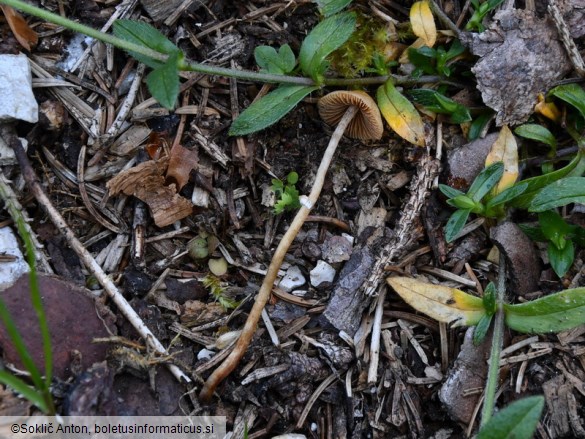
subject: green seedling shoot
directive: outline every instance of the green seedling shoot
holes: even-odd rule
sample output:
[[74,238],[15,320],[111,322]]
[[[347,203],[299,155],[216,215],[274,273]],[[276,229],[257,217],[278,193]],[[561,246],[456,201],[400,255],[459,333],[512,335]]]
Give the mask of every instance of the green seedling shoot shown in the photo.
[[274,206],[274,214],[280,214],[286,211],[290,211],[298,209],[301,205],[299,199],[299,193],[295,185],[298,181],[298,175],[294,170],[287,175],[286,184],[280,179],[272,179],[272,184],[271,188],[275,193],[277,200]]
[[585,230],[583,227],[568,224],[556,211],[551,210],[538,213],[538,218],[539,226],[519,225],[522,229],[529,237],[535,241],[547,243],[547,254],[551,266],[557,275],[562,278],[573,264],[575,252],[575,244],[585,247]]

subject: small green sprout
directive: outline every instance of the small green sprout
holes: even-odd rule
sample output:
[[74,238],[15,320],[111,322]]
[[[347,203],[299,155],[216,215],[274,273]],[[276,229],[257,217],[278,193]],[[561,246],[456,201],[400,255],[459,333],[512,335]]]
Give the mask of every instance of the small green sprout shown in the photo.
[[416,67],[415,74],[419,73],[432,74],[438,74],[449,78],[453,72],[452,65],[456,58],[464,53],[465,49],[459,40],[455,40],[447,51],[444,46],[440,46],[436,49],[425,46],[417,49],[413,48],[408,49],[408,56],[411,63]]
[[295,210],[300,208],[299,193],[295,186],[298,181],[298,175],[294,170],[287,175],[286,186],[283,181],[279,179],[272,179],[272,184],[271,188],[275,193],[278,199],[274,206],[274,213],[279,214],[285,211]]
[[205,287],[209,289],[210,292],[214,298],[225,310],[237,308],[238,302],[230,298],[225,295],[225,287],[221,285],[221,280],[217,277],[212,274],[209,274],[203,278],[202,282]]
[[575,243],[581,246],[585,246],[585,229],[575,225],[571,225],[566,222],[563,217],[553,210],[549,210],[538,214],[539,227],[524,225],[519,225],[522,229],[532,240],[547,243],[547,252],[549,261],[556,274],[561,278],[564,276],[573,263],[575,252]]
[[526,190],[527,185],[523,183],[519,183],[508,188],[493,197],[490,196],[490,193],[500,180],[504,172],[504,166],[502,162],[497,162],[483,169],[473,182],[467,193],[458,190],[445,185],[439,185],[440,190],[448,197],[447,203],[457,209],[451,216],[445,228],[445,237],[448,242],[452,242],[458,235],[465,225],[470,214],[474,213],[481,216],[489,218],[498,218],[502,217],[504,213],[503,208],[504,204],[522,194]]
[[489,0],[482,2],[479,0],[471,0],[471,4],[474,10],[474,12],[472,16],[467,24],[465,29],[471,31],[476,31],[481,32],[485,31],[485,27],[482,23],[487,14],[492,11],[501,4],[504,0]]

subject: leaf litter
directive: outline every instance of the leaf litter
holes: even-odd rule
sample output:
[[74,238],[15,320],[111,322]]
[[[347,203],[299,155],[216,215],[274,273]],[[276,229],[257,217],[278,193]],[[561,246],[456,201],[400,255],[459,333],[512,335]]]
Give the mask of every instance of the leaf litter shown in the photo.
[[[136,65],[126,57],[116,57],[108,69],[105,54],[99,44],[74,75],[79,84],[74,95],[55,94],[52,87],[38,92],[41,99],[61,99],[72,118],[51,135],[55,160],[35,158],[55,202],[69,213],[78,233],[115,279],[123,273],[134,306],[162,340],[178,343],[171,359],[149,355],[129,326],[118,319],[118,331],[125,339],[112,339],[109,356],[84,367],[82,378],[67,396],[71,413],[99,413],[131,407],[139,414],[174,413],[186,387],[175,382],[160,364],[171,360],[187,366],[194,376],[206,376],[229,350],[231,337],[241,328],[278,236],[287,230],[289,215],[276,216],[259,202],[261,187],[296,170],[300,194],[306,193],[328,135],[311,102],[320,93],[313,87],[298,90],[290,106],[297,108],[265,131],[242,138],[255,166],[244,171],[227,132],[234,108],[247,109],[258,89],[240,81],[234,101],[228,81],[187,74],[181,79],[178,112],[156,106],[141,89],[132,101],[125,126],[112,136],[112,148],[100,144],[99,136],[116,114],[103,96],[117,96],[120,105],[126,98],[119,85],[136,74]],[[486,355],[473,347],[462,329],[443,328],[434,320],[414,311],[389,289],[376,323],[373,310],[379,305],[375,294],[363,295],[363,284],[372,284],[371,267],[376,265],[380,280],[391,272],[406,278],[416,277],[466,294],[481,295],[462,285],[484,284],[495,272],[482,225],[448,247],[439,226],[432,234],[439,246],[456,252],[466,239],[474,242],[465,255],[454,258],[458,273],[448,273],[427,244],[432,223],[445,225],[447,210],[443,200],[432,221],[419,222],[417,213],[426,207],[437,170],[430,161],[417,166],[424,148],[435,148],[434,132],[447,150],[450,176],[439,181],[469,186],[482,168],[500,130],[487,125],[487,139],[461,142],[466,126],[449,125],[441,114],[433,120],[406,103],[409,95],[391,84],[382,97],[407,115],[402,120],[388,109],[385,115],[390,126],[402,124],[398,134],[417,146],[411,157],[406,143],[387,129],[382,141],[367,144],[347,139],[330,172],[344,173],[333,189],[326,186],[310,227],[306,226],[288,254],[285,269],[308,279],[322,258],[328,261],[335,277],[332,285],[295,284],[288,293],[276,288],[265,321],[237,372],[226,381],[213,405],[203,407],[207,413],[227,415],[229,429],[242,438],[244,425],[267,438],[293,429],[310,437],[312,428],[333,437],[399,437],[460,437],[465,431],[457,422],[471,423],[484,379]],[[220,2],[187,3],[141,1],[140,6],[192,58],[215,54],[214,62],[252,68],[253,40],[274,47],[280,67],[291,68],[289,56],[280,48],[287,43],[297,55],[304,36],[319,20],[316,6],[304,2],[291,7],[257,0],[236,6]],[[530,116],[539,97],[571,69],[550,21],[532,17],[528,11],[499,11],[485,33],[472,38],[471,48],[480,58],[474,69],[485,103],[496,111],[496,124],[514,126]],[[582,335],[564,332],[557,337],[566,347],[537,357],[558,339],[544,335],[518,349],[516,359],[501,372],[516,380],[516,392],[541,393],[543,385],[559,370],[564,378],[562,391],[555,393],[546,385],[547,406],[559,435],[580,431],[579,414],[570,408],[583,401],[574,377],[583,382]],[[511,289],[524,299],[562,288],[558,279],[541,282],[540,256],[518,231],[495,233],[493,240],[509,260]],[[105,151],[92,170],[90,183],[85,183],[92,204],[122,218],[130,232],[116,239],[76,203],[75,196],[60,198],[58,194],[75,195],[79,181],[71,145],[87,140],[90,157]],[[204,286],[210,261],[225,260],[213,285],[216,293],[242,302],[231,315]],[[207,258],[191,260],[185,245],[203,231],[217,238]],[[143,162],[135,155],[146,141],[156,147],[168,141],[172,156]],[[408,22],[408,11],[395,11],[391,2],[377,1],[367,13]],[[420,4],[421,34],[433,34],[424,1]],[[173,294],[178,282],[197,292],[197,296],[179,300]],[[99,3],[98,9],[124,16],[125,1],[114,7]],[[225,51],[225,34],[240,42],[236,52]],[[447,43],[441,31],[426,43],[436,48]],[[368,383],[367,368],[378,360],[377,380]],[[579,25],[568,11],[564,14],[575,39]],[[152,395],[147,376],[157,369],[156,396]],[[517,397],[510,387],[503,387],[502,404]],[[207,195],[205,207],[192,205],[196,193]],[[37,61],[47,67],[55,54],[43,52]],[[318,2],[327,15],[336,9],[332,2]],[[580,15],[583,6],[575,1],[567,8]],[[567,415],[555,410],[555,400],[562,400]],[[571,272],[572,282],[580,283],[577,265]],[[377,353],[369,344],[377,337],[381,346]],[[94,396],[103,404],[85,405]],[[366,88],[373,97],[377,87]],[[103,94],[92,94],[90,85]],[[455,98],[451,88],[445,96]]]

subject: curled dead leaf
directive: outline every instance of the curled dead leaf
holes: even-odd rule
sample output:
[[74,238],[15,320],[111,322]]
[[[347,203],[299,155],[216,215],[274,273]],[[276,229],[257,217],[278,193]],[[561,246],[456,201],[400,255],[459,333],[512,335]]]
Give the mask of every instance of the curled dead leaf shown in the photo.
[[157,161],[147,161],[127,170],[121,172],[105,184],[112,196],[121,192],[127,195],[133,195],[146,203],[149,207],[155,223],[159,227],[165,227],[192,214],[193,206],[191,202],[177,193],[176,184],[165,185],[165,180],[162,174],[167,170],[169,160],[165,158]]
[[175,144],[171,150],[169,162],[166,174],[167,182],[177,184],[177,190],[180,191],[189,180],[190,172],[198,167],[198,154],[196,149],[191,150],[184,147],[179,144]]

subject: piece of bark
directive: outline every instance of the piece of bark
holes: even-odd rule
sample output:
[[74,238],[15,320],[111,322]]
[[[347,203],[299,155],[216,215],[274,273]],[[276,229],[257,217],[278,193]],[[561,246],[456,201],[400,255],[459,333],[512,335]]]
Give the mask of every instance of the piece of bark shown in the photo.
[[472,33],[462,33],[462,42],[470,48],[473,54],[481,57],[472,70],[478,82],[477,88],[481,91],[484,103],[496,111],[496,125],[501,126],[506,124],[513,125],[525,122],[533,112],[538,94],[546,92],[552,84],[571,70],[571,65],[553,22],[549,19],[540,19],[528,10],[509,9],[497,12],[494,16],[494,20],[486,31],[480,34]]
[[183,0],[167,0],[163,1],[157,0],[141,0],[142,5],[150,17],[157,23],[159,23],[163,21],[180,6],[183,2]]
[[521,296],[538,290],[538,281],[540,277],[540,265],[538,256],[533,243],[515,223],[507,221],[495,227],[490,230],[490,237],[492,241],[504,255],[506,259],[507,277],[509,281],[507,292],[517,296]]
[[542,386],[545,398],[548,415],[548,423],[552,437],[565,437],[570,431],[570,427],[568,413],[567,394],[571,392],[572,385],[565,382],[565,377],[561,374],[546,382]]
[[480,393],[474,393],[464,397],[464,391],[484,387],[488,369],[487,360],[489,358],[491,345],[491,334],[478,346],[475,346],[472,340],[474,328],[469,328],[466,332],[464,342],[453,366],[450,370],[448,376],[439,393],[439,397],[441,401],[445,406],[451,418],[459,422],[467,424],[471,421],[474,410],[481,395]]
[[361,239],[361,243],[352,250],[352,255],[341,271],[334,287],[332,296],[322,316],[338,330],[342,330],[353,336],[358,329],[364,309],[369,305],[370,300],[360,291],[360,287],[367,279],[376,257],[374,249],[383,238],[383,229],[379,228],[372,235],[372,229],[369,230],[370,236],[365,239]]

